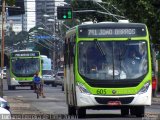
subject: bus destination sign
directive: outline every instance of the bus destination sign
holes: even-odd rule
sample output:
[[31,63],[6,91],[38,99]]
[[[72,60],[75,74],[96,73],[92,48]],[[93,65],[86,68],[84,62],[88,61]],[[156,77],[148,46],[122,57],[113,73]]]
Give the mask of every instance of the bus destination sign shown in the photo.
[[94,37],[100,38],[107,37],[122,37],[120,38],[125,37],[135,37],[142,36],[146,36],[146,30],[143,28],[94,28],[96,29],[92,28],[80,28],[79,31],[79,36],[80,38],[85,37],[91,37],[89,38]]
[[34,57],[39,56],[38,52],[28,52],[20,53],[16,52],[18,53],[12,53],[12,57]]

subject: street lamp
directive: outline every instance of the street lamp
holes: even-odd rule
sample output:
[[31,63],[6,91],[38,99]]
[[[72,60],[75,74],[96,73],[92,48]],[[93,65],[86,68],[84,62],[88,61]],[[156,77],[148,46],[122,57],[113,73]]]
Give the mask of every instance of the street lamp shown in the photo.
[[46,44],[47,42],[48,44],[53,46],[53,43],[48,39],[55,39],[55,37],[46,31],[45,28],[42,27],[38,27],[38,28],[30,32],[29,35],[32,37],[30,38],[44,39]]
[[53,22],[53,33],[55,36],[55,30],[56,20],[56,16],[45,14],[44,13],[43,17],[47,18],[47,21],[52,22]]
[[[42,15],[47,18],[48,18],[47,21],[52,22],[53,22],[53,33],[55,37],[56,40],[56,31],[58,28],[59,26],[59,20],[58,22],[58,26],[57,23],[56,19],[57,21],[56,16],[49,15],[45,14],[46,15]],[[59,50],[57,49],[56,48],[56,41],[53,42],[53,43],[55,47],[53,54],[53,62],[54,60],[53,65],[56,69],[57,63],[56,55],[59,53],[55,51]],[[57,25],[58,27],[56,27]],[[57,29],[56,29],[56,28],[57,28]]]
[[[56,45],[55,42],[56,35],[55,32],[55,23],[56,25],[55,20],[55,16],[54,19],[48,19],[48,21],[53,22],[53,27],[54,41],[53,43],[55,48]],[[53,55],[53,64],[55,70],[56,67],[56,50],[54,48]]]
[[[49,40],[44,38],[46,42],[44,43],[47,45],[49,45],[53,46],[53,50],[50,50],[53,52],[51,52],[53,56],[52,55],[53,59],[51,60],[55,61],[53,63],[53,66],[55,66],[55,62],[56,61],[55,54],[56,54],[55,47],[56,49],[55,43],[56,36],[55,35],[55,29],[53,29],[53,33],[54,34],[50,35],[47,33],[54,41],[54,42],[52,42]],[[50,29],[50,28],[42,23],[42,24],[44,27],[45,28],[41,27],[36,28],[42,32],[44,31],[42,30],[46,31],[45,29],[46,27],[49,31]],[[54,23],[55,22],[54,19],[49,19],[47,20]],[[44,17],[48,17],[50,15],[43,15]],[[44,37],[46,36],[41,36]],[[35,38],[37,38],[36,36]],[[54,24],[53,23],[53,25],[54,25]],[[38,32],[38,31],[37,30],[37,32]],[[37,43],[37,42],[36,41],[36,43]],[[38,44],[39,44],[39,43],[38,42]],[[48,43],[49,44],[47,44],[47,43]],[[43,44],[43,46],[44,46],[44,45]]]

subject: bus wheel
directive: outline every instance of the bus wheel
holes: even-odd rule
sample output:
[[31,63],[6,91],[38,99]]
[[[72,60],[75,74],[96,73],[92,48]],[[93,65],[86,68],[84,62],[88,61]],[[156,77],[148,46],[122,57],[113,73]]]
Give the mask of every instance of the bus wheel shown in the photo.
[[53,81],[52,86],[52,87],[56,87],[56,85]]
[[131,108],[130,109],[131,115],[136,115],[136,117],[144,117],[145,111],[145,110],[144,106],[135,106]]
[[84,108],[78,108],[77,110],[77,114],[78,118],[85,118],[86,114],[86,109]]
[[130,115],[129,114],[129,108],[125,107],[121,108],[121,115],[124,116]]
[[34,88],[32,84],[30,87],[31,90],[34,90]]
[[130,114],[132,115],[136,115],[136,108],[135,107],[131,107],[130,110]]
[[8,90],[11,90],[11,86],[9,84],[8,86]]
[[68,104],[68,115],[76,115],[76,110],[74,106],[69,106]]
[[15,90],[17,88],[14,86],[12,86],[12,90]]
[[156,97],[157,96],[156,91],[157,90],[152,90],[152,97]]
[[62,84],[62,91],[64,91],[64,86]]
[[144,117],[145,111],[145,110],[144,106],[137,106],[136,109],[136,117]]
[[8,86],[8,90],[15,90],[15,86],[9,85]]

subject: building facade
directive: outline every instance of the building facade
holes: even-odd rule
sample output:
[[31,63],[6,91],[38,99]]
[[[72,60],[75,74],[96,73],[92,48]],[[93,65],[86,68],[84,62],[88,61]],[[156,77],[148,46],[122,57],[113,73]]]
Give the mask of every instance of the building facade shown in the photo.
[[[6,12],[6,31],[9,31],[9,28],[12,27],[12,30],[15,31],[16,34],[21,31],[28,31],[35,26],[39,25],[43,26],[48,29],[46,30],[53,31],[54,31],[55,20],[57,15],[56,12],[57,5],[58,6],[63,6],[64,4],[63,0],[26,0],[24,1],[25,9],[25,14],[23,15],[12,16],[8,16]],[[52,20],[52,21],[47,20],[49,19]],[[48,15],[48,17],[44,16],[47,15]]]
[[[48,21],[48,19],[54,19],[55,9],[55,0],[36,0],[36,25],[40,25],[44,27],[45,28],[50,31],[54,31],[54,25],[53,27],[54,21]],[[45,16],[46,15],[48,16]]]
[[13,16],[8,16],[7,12],[6,15],[6,32],[9,31],[9,28],[13,28],[12,29],[16,34],[21,31],[29,31],[30,29],[31,28],[35,26],[35,22],[36,14],[35,16],[36,11],[35,6],[35,0],[26,0],[24,1],[25,9],[25,14],[21,15]]

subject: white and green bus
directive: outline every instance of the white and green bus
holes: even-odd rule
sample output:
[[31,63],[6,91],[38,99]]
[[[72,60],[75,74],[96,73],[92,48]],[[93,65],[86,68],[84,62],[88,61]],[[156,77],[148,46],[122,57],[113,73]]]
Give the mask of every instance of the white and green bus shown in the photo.
[[33,88],[33,82],[32,84],[33,77],[37,70],[38,72],[39,70],[39,74],[41,77],[42,71],[41,58],[40,53],[39,51],[23,50],[19,50],[21,51],[12,52],[10,55],[9,67],[7,71],[7,78],[8,88],[9,90],[13,90],[17,87],[20,86],[30,86],[32,90]]
[[138,117],[143,117],[145,113],[145,106],[151,105],[152,79],[151,59],[150,48],[149,33],[146,25],[141,23],[122,23],[118,22],[114,23],[104,22],[103,23],[83,24],[75,27],[71,29],[66,33],[64,49],[65,66],[64,73],[65,92],[66,98],[66,102],[68,106],[68,115],[76,115],[79,117],[85,117],[86,113],[86,109],[120,109],[123,116],[128,115],[134,115]]

